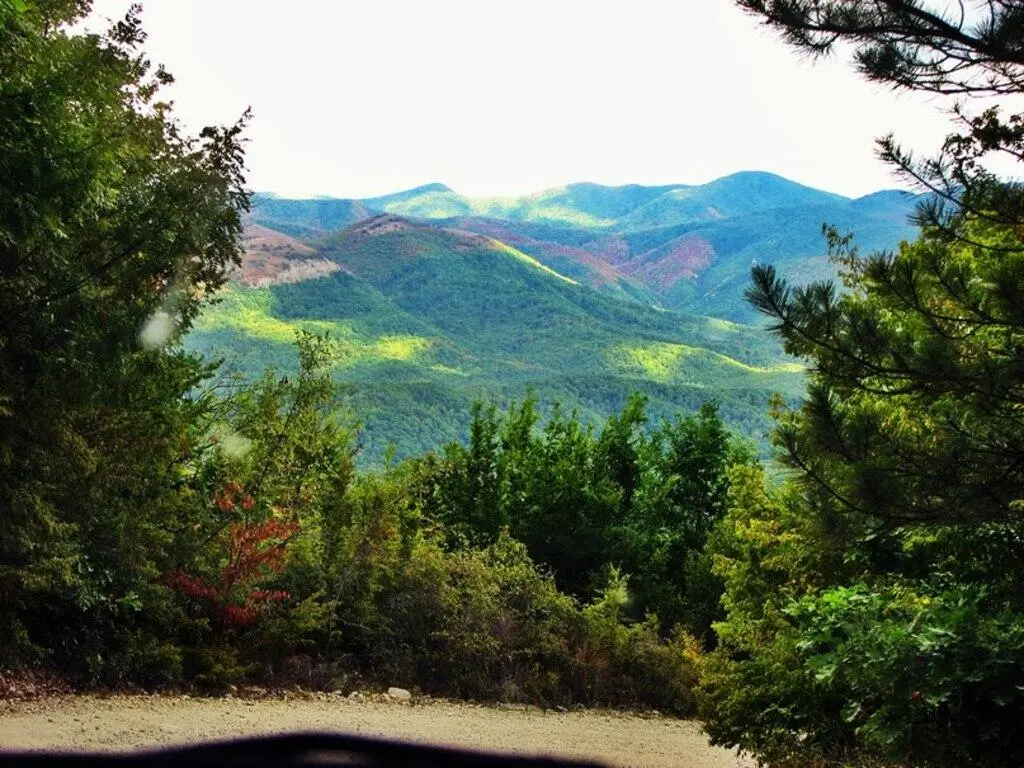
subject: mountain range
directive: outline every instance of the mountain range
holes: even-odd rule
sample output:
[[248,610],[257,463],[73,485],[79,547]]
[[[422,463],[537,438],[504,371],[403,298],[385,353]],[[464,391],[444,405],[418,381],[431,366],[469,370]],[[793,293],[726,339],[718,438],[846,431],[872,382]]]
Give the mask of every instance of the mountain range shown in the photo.
[[543,403],[559,402],[596,421],[621,406],[631,390],[646,393],[655,420],[692,409],[713,396],[729,424],[759,441],[767,429],[766,402],[773,390],[795,399],[802,390],[802,371],[760,326],[742,297],[752,263],[772,262],[797,282],[834,275],[820,230],[824,222],[853,233],[862,249],[892,248],[914,234],[907,218],[916,204],[915,196],[894,190],[852,199],[807,187],[767,173],[745,172],[699,186],[660,186],[575,184],[517,198],[466,198],[439,183],[363,200],[256,196],[245,234],[246,254],[238,274],[188,338],[188,347],[225,359],[230,367],[252,375],[269,365],[285,370],[295,367],[294,334],[300,329],[330,332],[338,344],[337,377],[349,385],[349,399],[363,425],[363,461],[378,463],[391,443],[400,455],[426,450],[461,437],[474,399],[504,404],[534,390]]

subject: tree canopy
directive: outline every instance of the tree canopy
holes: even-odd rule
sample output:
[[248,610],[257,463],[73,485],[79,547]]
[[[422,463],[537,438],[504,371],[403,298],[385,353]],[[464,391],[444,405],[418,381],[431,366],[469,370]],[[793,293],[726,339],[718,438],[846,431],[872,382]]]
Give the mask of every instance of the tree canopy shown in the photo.
[[[936,158],[918,163],[889,138],[882,141],[882,154],[931,192],[920,208],[921,239],[894,252],[861,256],[849,239],[829,231],[834,259],[842,266],[845,291],[828,282],[793,288],[769,265],[756,266],[748,299],[771,319],[788,352],[808,359],[815,371],[801,416],[784,419],[776,435],[791,464],[826,491],[833,502],[864,514],[898,521],[979,523],[1017,519],[1022,467],[1020,408],[1022,314],[1024,186],[999,179],[982,165],[981,157],[994,151],[1023,161],[1024,124],[1020,113],[1004,119],[993,105],[969,120],[963,105],[956,112],[968,125],[967,133],[951,135]],[[798,49],[823,55],[842,42],[853,44],[856,66],[868,77],[904,88],[972,96],[980,94],[1020,95],[1024,89],[1024,2],[988,2],[952,10],[916,0],[885,2],[824,2],[740,0],[739,5],[759,16]]]
[[[948,238],[964,237],[964,233],[949,221],[959,212],[968,212],[978,218],[1017,227],[1024,221],[1024,187],[994,176],[989,159],[996,158],[1012,166],[1024,161],[1024,118],[1018,99],[1024,91],[1024,2],[1014,0],[944,3],[908,0],[737,0],[737,5],[757,17],[798,50],[815,57],[851,48],[857,69],[869,79],[897,88],[922,91],[953,99],[949,107],[957,127],[935,157],[920,158],[902,148],[892,135],[878,139],[880,156],[909,179],[932,194],[919,211],[918,222],[943,230]],[[1011,244],[980,243],[985,247],[1019,248]]]
[[[764,765],[1017,765],[1024,748],[1017,724],[1024,709],[1024,596],[1018,576],[1023,565],[1024,431],[1020,416],[1024,367],[1024,235],[1021,185],[989,172],[979,161],[992,150],[1020,160],[1020,114],[1004,118],[995,106],[969,119],[964,106],[953,113],[968,129],[949,137],[937,158],[918,163],[886,138],[881,153],[931,192],[918,216],[921,234],[892,253],[860,255],[851,237],[824,227],[843,281],[794,286],[769,265],[754,267],[748,298],[770,321],[789,352],[806,360],[810,368],[807,397],[793,409],[777,401],[775,439],[786,474],[778,485],[750,470],[734,470],[714,570],[724,580],[726,619],[715,626],[720,646],[702,660],[698,699],[713,740],[751,751]],[[800,49],[819,54],[852,42],[858,67],[872,79],[941,94],[1020,96],[1022,3],[982,2],[953,16],[920,2],[823,2],[738,0]]]
[[1018,0],[988,0],[978,3],[939,3],[920,0],[736,0],[741,7],[762,19],[799,50],[815,55],[829,54],[841,43],[852,43],[857,67],[868,78],[888,85],[949,95],[972,94],[1012,95],[1024,90],[1024,7]]
[[181,477],[195,451],[205,403],[196,388],[209,373],[207,364],[181,353],[174,343],[187,331],[204,298],[219,287],[239,255],[240,216],[248,204],[243,175],[242,125],[204,129],[198,137],[185,135],[158,94],[171,77],[144,57],[138,6],[103,35],[72,31],[89,9],[89,2],[4,0],[0,5],[0,505],[0,594],[9,648],[27,647],[18,611],[57,614],[69,605],[88,614],[109,594],[137,593],[156,567],[152,555],[182,499]]

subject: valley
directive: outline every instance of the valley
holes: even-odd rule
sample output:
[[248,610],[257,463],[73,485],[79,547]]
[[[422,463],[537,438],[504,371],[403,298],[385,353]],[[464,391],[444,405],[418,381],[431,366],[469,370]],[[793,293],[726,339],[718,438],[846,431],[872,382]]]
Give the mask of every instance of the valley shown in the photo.
[[836,275],[819,232],[824,222],[853,233],[864,249],[890,248],[913,233],[907,219],[916,198],[893,190],[854,200],[806,187],[770,174],[748,172],[700,186],[622,187],[576,184],[520,198],[469,199],[438,183],[367,200],[255,198],[246,231],[244,262],[216,305],[207,309],[186,342],[188,348],[225,361],[225,371],[256,377],[269,365],[281,371],[294,370],[296,332],[328,333],[336,343],[335,377],[348,386],[348,402],[363,425],[360,463],[377,466],[391,450],[397,459],[464,438],[470,406],[476,400],[507,406],[533,392],[544,407],[559,403],[595,423],[621,408],[632,391],[647,396],[652,423],[715,399],[727,424],[765,448],[767,398],[776,391],[792,401],[803,391],[802,369],[762,327],[743,297],[752,263],[775,263],[797,283]]

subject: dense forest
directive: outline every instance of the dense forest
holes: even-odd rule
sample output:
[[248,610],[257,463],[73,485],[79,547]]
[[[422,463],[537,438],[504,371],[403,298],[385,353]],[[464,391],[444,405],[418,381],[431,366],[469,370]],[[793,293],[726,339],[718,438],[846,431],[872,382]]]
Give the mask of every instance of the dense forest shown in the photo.
[[[315,329],[297,329],[298,370],[234,381],[184,346],[184,339],[240,261],[242,225],[251,201],[244,177],[245,116],[236,124],[187,135],[160,94],[171,75],[148,61],[137,8],[103,35],[73,26],[89,11],[85,0],[0,0],[0,672],[52,675],[83,687],[189,687],[210,692],[247,682],[347,690],[359,685],[403,685],[427,693],[491,700],[638,707],[700,717],[713,741],[745,751],[767,766],[1017,766],[1024,754],[1024,546],[1021,516],[1024,475],[1024,189],[985,170],[992,155],[1024,160],[1024,117],[999,109],[1024,91],[1024,2],[988,2],[952,19],[918,1],[740,0],[739,4],[806,54],[850,49],[862,74],[890,86],[958,97],[956,129],[934,158],[923,160],[884,138],[880,154],[930,193],[917,211],[918,237],[895,251],[863,255],[841,230],[825,230],[841,280],[793,284],[767,263],[754,267],[748,297],[790,356],[809,367],[806,393],[770,403],[776,459],[763,464],[752,444],[730,433],[713,401],[671,417],[652,417],[644,395],[634,395],[600,424],[533,394],[495,407],[484,401],[463,410],[466,439],[368,471],[357,469],[360,413],[345,404],[335,372],[346,341]],[[989,99],[978,114],[967,111],[976,95]]]
[[[294,342],[296,332],[329,333],[337,342],[332,368],[360,422],[358,467],[380,467],[389,449],[401,460],[468,437],[466,413],[477,400],[508,406],[534,392],[546,413],[556,401],[576,410],[581,419],[597,426],[624,406],[631,393],[643,392],[655,421],[694,411],[713,394],[723,420],[733,429],[756,440],[765,454],[770,423],[764,407],[773,391],[796,397],[803,391],[803,373],[761,329],[612,298],[570,280],[498,241],[391,217],[373,219],[324,238],[299,243],[336,270],[314,279],[254,286],[235,279],[199,317],[184,342],[186,349],[222,362],[221,377],[257,377],[270,365],[280,373],[294,373],[298,365]],[[243,256],[242,275],[252,270],[253,251]]]

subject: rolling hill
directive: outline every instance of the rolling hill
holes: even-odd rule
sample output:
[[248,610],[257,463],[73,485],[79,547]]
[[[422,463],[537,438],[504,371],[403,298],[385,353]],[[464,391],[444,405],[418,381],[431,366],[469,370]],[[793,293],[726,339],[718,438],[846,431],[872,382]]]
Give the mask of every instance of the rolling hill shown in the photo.
[[337,345],[336,377],[345,383],[357,417],[364,423],[362,462],[378,463],[392,442],[400,456],[429,449],[462,436],[471,402],[478,399],[504,404],[534,390],[544,403],[560,402],[595,420],[621,407],[632,390],[647,393],[655,420],[695,408],[708,399],[716,398],[728,423],[758,441],[767,433],[766,404],[773,390],[795,398],[802,392],[803,373],[753,321],[757,320],[741,298],[752,262],[774,262],[798,281],[833,274],[820,231],[824,221],[854,232],[865,248],[891,247],[912,234],[907,218],[915,198],[894,190],[852,200],[762,173],[740,173],[702,186],[622,187],[576,184],[518,198],[466,199],[440,183],[366,200],[257,198],[245,237],[246,256],[236,278],[187,339],[189,348],[226,359],[228,367],[255,376],[269,364],[285,371],[295,368],[294,334],[301,329],[330,332]]
[[887,249],[914,235],[907,218],[918,201],[914,195],[893,189],[854,199],[807,187],[766,172],[741,172],[703,185],[627,186],[611,187],[587,183],[573,184],[517,198],[467,198],[438,183],[387,196],[363,200],[289,200],[258,198],[252,220],[268,227],[309,239],[325,235],[375,213],[389,213],[492,237],[517,248],[560,273],[614,297],[753,324],[758,318],[742,298],[751,263],[780,263],[799,281],[834,276],[820,228],[826,223],[853,233],[864,250]]
[[[462,436],[470,406],[476,398],[504,404],[534,390],[545,403],[561,402],[596,420],[621,406],[632,391],[647,392],[654,419],[693,409],[712,397],[720,401],[726,421],[756,438],[766,431],[765,406],[770,391],[799,394],[803,375],[760,330],[710,318],[692,316],[606,296],[495,238],[382,214],[321,239],[314,255],[296,248],[290,260],[301,264],[329,262],[334,267],[296,282],[294,266],[281,266],[280,280],[268,279],[266,257],[260,248],[250,248],[238,280],[222,293],[220,302],[208,309],[187,341],[188,347],[225,360],[229,369],[256,376],[267,364],[286,371],[295,368],[294,335],[298,330],[327,331],[337,340],[336,378],[350,385],[348,397],[364,425],[362,462],[379,463],[391,442],[401,455],[426,450]],[[265,227],[247,241],[258,246],[269,238]],[[244,278],[258,268],[260,283]]]

